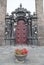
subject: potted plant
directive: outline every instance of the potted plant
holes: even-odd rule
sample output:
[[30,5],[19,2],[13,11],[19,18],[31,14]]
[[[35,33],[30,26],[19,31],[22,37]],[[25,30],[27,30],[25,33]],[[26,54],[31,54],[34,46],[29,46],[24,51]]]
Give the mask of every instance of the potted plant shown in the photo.
[[15,56],[18,61],[24,61],[25,60],[28,53],[28,50],[26,48],[20,49],[16,48],[15,51]]

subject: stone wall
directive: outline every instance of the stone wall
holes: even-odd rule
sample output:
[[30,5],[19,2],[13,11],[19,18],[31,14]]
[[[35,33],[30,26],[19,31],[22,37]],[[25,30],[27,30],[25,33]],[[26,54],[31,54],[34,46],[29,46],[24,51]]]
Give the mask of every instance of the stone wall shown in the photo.
[[35,0],[36,10],[37,15],[38,19],[37,21],[38,27],[38,44],[40,45],[44,45],[44,22],[43,9],[43,0]]
[[4,35],[5,23],[5,18],[6,10],[7,0],[0,0],[0,45],[4,45]]

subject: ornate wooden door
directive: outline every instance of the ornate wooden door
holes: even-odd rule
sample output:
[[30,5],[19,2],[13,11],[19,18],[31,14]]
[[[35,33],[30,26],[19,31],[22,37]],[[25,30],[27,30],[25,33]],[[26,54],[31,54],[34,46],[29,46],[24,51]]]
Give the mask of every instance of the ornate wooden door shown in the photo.
[[19,44],[26,44],[27,42],[27,28],[24,21],[23,20],[19,20],[17,24],[16,31],[16,43]]

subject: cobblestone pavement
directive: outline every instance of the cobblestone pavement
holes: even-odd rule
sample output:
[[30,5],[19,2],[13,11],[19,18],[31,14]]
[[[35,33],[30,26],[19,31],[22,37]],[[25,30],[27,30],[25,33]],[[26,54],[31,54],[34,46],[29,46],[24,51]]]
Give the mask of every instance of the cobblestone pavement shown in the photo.
[[[39,46],[41,47],[37,46],[23,46],[21,47],[26,47],[29,51],[28,55],[25,61],[21,63],[22,62],[17,62],[15,56],[14,55],[14,51],[16,47],[19,47],[17,46],[3,46],[1,47],[0,48],[0,65],[44,65],[44,46]],[[21,48],[20,45],[19,48]]]

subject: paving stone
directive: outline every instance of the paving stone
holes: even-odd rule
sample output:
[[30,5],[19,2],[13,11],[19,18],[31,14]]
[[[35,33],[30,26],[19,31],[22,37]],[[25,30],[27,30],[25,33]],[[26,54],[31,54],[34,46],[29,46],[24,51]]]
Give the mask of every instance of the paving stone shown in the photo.
[[15,48],[21,48],[21,46],[17,47],[19,46],[4,46],[0,47],[0,65],[44,65],[44,46],[39,46],[41,47],[35,46],[24,46],[23,44],[22,48],[24,48],[24,47],[28,49],[29,51],[28,55],[26,59],[23,63],[21,62],[17,62],[15,56],[14,57],[14,52]]

